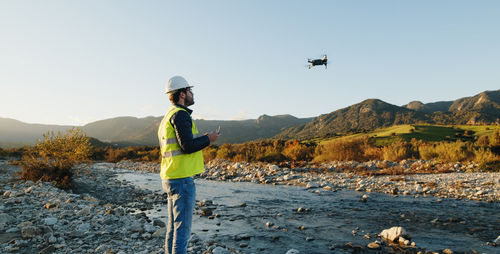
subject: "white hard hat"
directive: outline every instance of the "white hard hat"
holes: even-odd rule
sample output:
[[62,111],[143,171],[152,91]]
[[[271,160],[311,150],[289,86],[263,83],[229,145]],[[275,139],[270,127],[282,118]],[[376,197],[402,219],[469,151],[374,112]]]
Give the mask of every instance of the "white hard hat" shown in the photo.
[[170,93],[175,91],[176,90],[184,88],[192,87],[194,86],[190,86],[186,80],[181,76],[175,76],[171,78],[170,78],[167,84],[165,93]]

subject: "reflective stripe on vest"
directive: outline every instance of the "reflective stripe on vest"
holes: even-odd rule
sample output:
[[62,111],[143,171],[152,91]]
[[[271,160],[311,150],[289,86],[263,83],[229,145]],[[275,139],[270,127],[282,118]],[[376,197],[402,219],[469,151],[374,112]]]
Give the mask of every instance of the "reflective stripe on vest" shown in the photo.
[[[176,137],[172,138],[167,138],[166,140],[164,139],[161,140],[161,147],[165,146],[169,144],[178,144],[177,139]],[[176,150],[175,151],[167,152],[169,153],[165,152],[163,154],[164,157],[171,157],[179,155],[184,153],[180,150]],[[194,134],[193,137],[194,138],[200,137],[202,135],[198,134]]]

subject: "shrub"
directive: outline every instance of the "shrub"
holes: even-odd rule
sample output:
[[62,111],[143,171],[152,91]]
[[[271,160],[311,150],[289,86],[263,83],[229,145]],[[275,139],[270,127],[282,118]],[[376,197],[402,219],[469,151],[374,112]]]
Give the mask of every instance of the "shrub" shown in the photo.
[[382,148],[383,158],[384,160],[395,161],[399,161],[405,159],[414,158],[415,153],[413,149],[411,144],[400,139],[395,142],[389,145]]
[[500,171],[500,156],[497,155],[493,153],[490,149],[486,149],[486,148],[481,147],[479,148],[474,150],[474,161],[479,164],[479,167],[483,169],[491,170],[496,171]]
[[491,134],[489,139],[490,141],[490,145],[493,146],[500,146],[500,131],[498,130],[497,130],[492,134]]
[[455,142],[440,142],[432,145],[420,146],[419,149],[420,157],[427,160],[432,159],[436,159],[442,162],[458,162],[470,160],[474,159],[474,151],[471,143],[465,142],[459,140]]
[[362,137],[360,138],[352,138],[348,139],[344,138],[328,141],[316,147],[314,162],[333,161],[350,161],[352,160],[361,161],[365,160],[364,155],[364,150],[368,147],[370,147],[369,141],[370,141],[368,137]]
[[290,160],[295,161],[300,161],[309,160],[311,159],[314,152],[314,147],[306,145],[307,144],[302,144],[296,140],[292,140],[292,141],[287,142],[284,149],[283,148],[282,154]]
[[233,150],[232,152],[231,145],[229,144],[224,144],[217,150],[217,154],[216,158],[228,160],[231,160],[236,154]]
[[217,146],[215,145],[211,145],[202,150],[203,152],[203,157],[205,162],[208,162],[215,159],[217,155]]
[[484,147],[488,147],[490,145],[489,136],[488,136],[484,135],[486,136],[481,136],[477,139],[475,143],[477,146]]
[[54,182],[59,188],[69,188],[71,184],[72,169],[75,164],[84,162],[88,162],[88,159],[91,154],[91,147],[88,139],[85,135],[82,130],[75,128],[66,131],[64,135],[60,132],[56,135],[52,132],[43,135],[43,139],[33,148],[26,152],[21,163],[22,172],[21,173],[21,179],[36,181],[40,180]]
[[432,160],[438,158],[439,154],[437,153],[435,148],[435,144],[420,144],[422,145],[418,146],[418,150],[420,158],[426,160]]
[[281,162],[286,161],[287,158],[282,154],[278,152],[272,152],[256,159],[259,161],[273,163],[277,163]]

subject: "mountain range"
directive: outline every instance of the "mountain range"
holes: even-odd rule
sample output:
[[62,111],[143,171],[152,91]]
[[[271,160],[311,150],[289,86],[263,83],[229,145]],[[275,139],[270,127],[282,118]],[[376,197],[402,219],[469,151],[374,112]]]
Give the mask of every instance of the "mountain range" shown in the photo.
[[[201,133],[212,131],[221,126],[221,135],[217,143],[239,143],[268,138],[289,138],[303,139],[327,137],[356,132],[366,131],[399,124],[414,124],[418,123],[441,124],[468,124],[472,125],[493,124],[500,124],[500,90],[486,91],[473,96],[461,98],[453,101],[444,101],[429,103],[414,101],[402,106],[393,105],[378,99],[368,99],[354,105],[312,118],[298,118],[291,115],[280,115],[274,116],[262,115],[258,119],[225,121],[217,120],[194,120]],[[133,145],[157,145],[157,130],[162,117],[150,117],[145,118],[127,117],[119,117],[97,121],[79,127],[89,136],[110,144],[122,146]],[[42,134],[51,131],[63,131],[74,126],[30,124],[7,118],[0,118],[0,147],[10,147],[35,144]]]

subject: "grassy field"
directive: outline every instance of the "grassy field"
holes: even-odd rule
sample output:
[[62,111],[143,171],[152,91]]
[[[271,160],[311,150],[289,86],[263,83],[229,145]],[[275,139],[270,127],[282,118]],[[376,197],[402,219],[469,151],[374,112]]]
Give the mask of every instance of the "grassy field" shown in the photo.
[[500,130],[500,126],[496,125],[484,126],[456,125],[397,125],[391,127],[378,129],[367,133],[360,133],[334,138],[319,140],[318,139],[312,140],[308,140],[318,143],[322,143],[331,140],[341,138],[350,138],[366,136],[373,137],[375,138],[375,144],[379,146],[384,146],[392,143],[398,139],[402,139],[409,141],[414,138],[420,140],[431,142],[464,140],[475,140],[473,138],[493,134],[496,130]]

